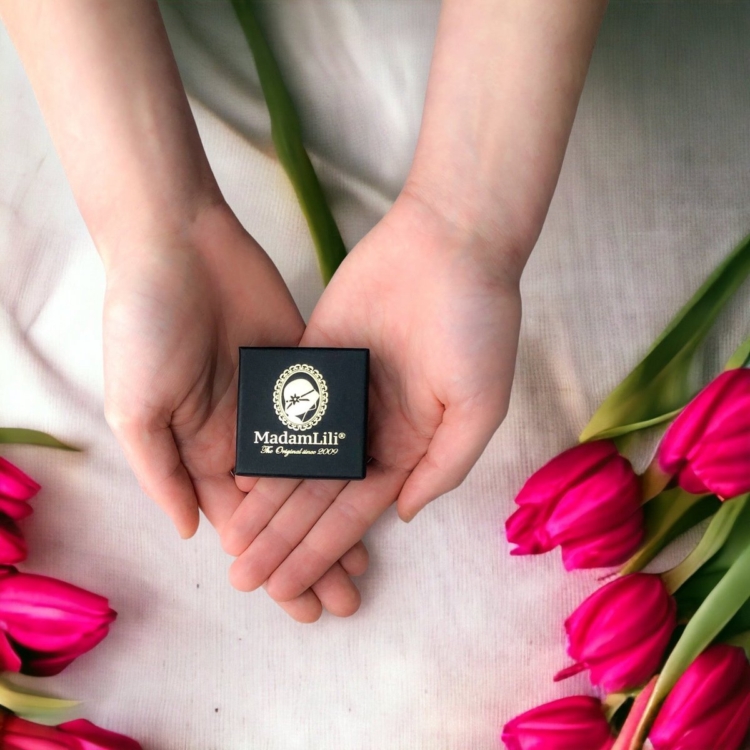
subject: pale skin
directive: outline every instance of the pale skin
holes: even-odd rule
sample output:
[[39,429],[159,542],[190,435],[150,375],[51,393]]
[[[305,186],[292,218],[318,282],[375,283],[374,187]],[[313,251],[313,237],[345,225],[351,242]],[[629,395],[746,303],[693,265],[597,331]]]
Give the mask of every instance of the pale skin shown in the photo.
[[[104,263],[107,279],[104,315],[105,412],[142,487],[168,514],[183,538],[194,534],[202,510],[235,560],[229,572],[233,586],[246,591],[262,586],[295,620],[314,622],[324,609],[343,617],[357,610],[361,598],[351,578],[364,572],[369,561],[361,537],[392,504],[407,522],[434,499],[461,484],[507,413],[521,313],[519,283],[523,266],[539,234],[554,190],[605,3],[597,0],[444,0],[417,151],[404,189],[389,212],[349,254],[320,299],[306,327],[277,269],[227,207],[205,157],[154,0],[0,0],[0,14],[23,60],[82,213]],[[244,345],[367,347],[371,352],[371,421],[368,475],[363,482],[233,478],[238,348]]]

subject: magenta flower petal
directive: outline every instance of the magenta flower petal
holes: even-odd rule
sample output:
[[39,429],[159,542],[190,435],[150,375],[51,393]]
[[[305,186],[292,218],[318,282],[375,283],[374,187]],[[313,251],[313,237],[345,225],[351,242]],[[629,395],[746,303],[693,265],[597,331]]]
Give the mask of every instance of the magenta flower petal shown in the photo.
[[5,750],[142,750],[141,745],[130,738],[100,728],[84,719],[68,722],[57,727],[39,725],[8,713],[4,711],[0,726],[0,746]]
[[21,660],[5,634],[0,633],[0,671],[19,672],[22,666]]
[[509,541],[516,546],[512,554],[540,554],[560,545],[567,569],[582,567],[602,567],[624,562],[637,548],[643,537],[642,495],[639,481],[629,462],[619,454],[613,441],[597,441],[574,447],[554,458],[527,481],[516,499],[519,509],[506,521],[506,532]]
[[722,498],[729,499],[750,491],[750,419],[745,423],[737,420],[727,426],[726,430],[706,436],[696,448],[690,462],[690,468],[697,479],[711,492]]
[[22,533],[20,529],[12,519],[0,513],[0,565],[11,565],[25,560],[28,554],[28,548]]
[[699,656],[678,681],[662,707],[649,736],[655,750],[704,750],[709,747],[724,750],[739,750],[750,728],[750,666],[743,650],[725,645],[715,645]]
[[645,534],[642,509],[637,511],[626,520],[613,528],[588,537],[572,540],[563,545],[562,550],[563,562],[567,571],[597,567],[607,567],[620,565],[628,560],[640,544]]
[[520,506],[528,504],[545,504],[553,497],[558,497],[584,478],[596,472],[600,466],[618,453],[613,441],[602,440],[575,446],[558,455],[531,476],[523,486],[515,501]]
[[574,696],[555,701],[532,709],[509,721],[504,727],[501,738],[508,750],[610,750],[615,740],[605,718],[601,703],[596,699],[584,696]]
[[676,603],[667,591],[660,577],[641,573],[637,573],[611,581],[586,599],[566,621],[565,628],[568,635],[568,653],[577,663],[590,670],[591,683],[609,692],[615,692],[636,687],[644,683],[658,669],[667,645],[676,625]]
[[0,497],[18,501],[27,501],[36,495],[41,488],[41,486],[18,468],[8,461],[0,457]]
[[511,551],[512,555],[538,554],[550,551],[555,545],[551,543],[545,526],[546,510],[543,506],[523,505],[506,520],[506,534],[509,542],[517,546]]
[[77,720],[62,724],[57,728],[63,733],[76,738],[79,743],[80,750],[142,750],[141,745],[134,740],[123,735],[105,730],[85,720]]
[[689,403],[667,431],[657,453],[658,464],[665,473],[676,477],[680,487],[694,494],[712,492],[725,499],[750,491],[750,369],[735,369],[723,373],[713,381]]
[[20,671],[32,674],[55,674],[74,659],[92,648],[106,636],[109,626],[116,616],[106,599],[69,584],[48,577],[21,573],[9,567],[0,571],[0,628],[22,662]]
[[33,509],[27,501],[10,498],[0,495],[0,512],[6,515],[16,521],[26,518],[33,513]]

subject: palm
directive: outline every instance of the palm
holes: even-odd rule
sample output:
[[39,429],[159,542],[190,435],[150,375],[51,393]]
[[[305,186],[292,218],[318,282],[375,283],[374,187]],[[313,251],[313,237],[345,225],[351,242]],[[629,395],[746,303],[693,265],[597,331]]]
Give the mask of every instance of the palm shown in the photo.
[[170,252],[151,253],[143,260],[109,274],[104,321],[107,413],[146,492],[160,502],[183,533],[190,533],[197,523],[197,503],[214,525],[220,528],[243,497],[230,477],[234,461],[234,427],[236,399],[237,347],[252,344],[296,345],[303,330],[302,320],[273,264],[249,236],[233,223],[228,227],[215,228],[208,243],[201,237]]
[[[227,529],[237,549],[248,539],[251,544],[235,564],[234,581],[239,587],[256,585],[260,577],[270,575],[268,591],[280,601],[296,596],[315,575],[362,535],[382,512],[397,499],[402,517],[409,518],[428,501],[460,484],[505,414],[512,375],[520,313],[517,285],[510,279],[489,277],[483,263],[462,242],[454,241],[431,218],[399,203],[391,212],[352,252],[340,268],[315,309],[302,341],[303,346],[365,347],[371,350],[370,439],[368,477],[362,482],[324,485],[314,491],[321,512],[304,527],[299,525],[285,560],[274,554],[274,540],[258,530],[263,526],[254,516],[259,509],[243,505]],[[284,506],[300,504],[312,489],[297,488],[287,497],[276,495],[277,518],[293,512]],[[264,487],[264,495],[273,494],[270,487]]]

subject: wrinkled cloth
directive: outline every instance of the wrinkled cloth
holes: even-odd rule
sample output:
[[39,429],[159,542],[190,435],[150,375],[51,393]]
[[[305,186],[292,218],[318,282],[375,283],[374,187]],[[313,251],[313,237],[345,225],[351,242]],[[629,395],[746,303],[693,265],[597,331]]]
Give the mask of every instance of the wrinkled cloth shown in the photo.
[[[44,486],[23,526],[31,554],[23,567],[105,595],[120,615],[104,643],[43,685],[52,693],[86,701],[80,713],[100,726],[137,738],[148,750],[496,750],[500,729],[510,718],[539,704],[590,690],[584,674],[556,686],[550,677],[565,659],[563,620],[598,585],[592,573],[567,575],[556,551],[541,558],[511,558],[502,527],[527,476],[574,441],[596,406],[647,350],[652,341],[730,248],[750,229],[750,98],[747,87],[750,4],[737,2],[615,2],[609,7],[550,214],[523,278],[524,315],[514,391],[507,420],[464,485],[404,526],[391,509],[367,536],[373,564],[361,582],[364,605],[352,620],[325,617],[315,626],[296,625],[262,592],[239,594],[227,584],[228,559],[207,523],[193,541],[181,542],[161,512],[140,490],[102,415],[101,312],[104,276],[14,50],[0,30],[0,424],[43,429],[86,449],[80,455],[22,446],[0,451]],[[438,0],[276,0],[263,4],[261,16],[303,118],[305,138],[349,248],[385,213],[404,180],[417,136],[439,5]],[[294,195],[272,153],[268,119],[250,57],[227,0],[175,0],[163,4],[169,30],[208,155],[231,207],[277,263],[306,317],[322,290],[313,249]],[[721,317],[721,329],[707,347],[709,366],[696,374],[706,383],[747,333],[748,286]]]

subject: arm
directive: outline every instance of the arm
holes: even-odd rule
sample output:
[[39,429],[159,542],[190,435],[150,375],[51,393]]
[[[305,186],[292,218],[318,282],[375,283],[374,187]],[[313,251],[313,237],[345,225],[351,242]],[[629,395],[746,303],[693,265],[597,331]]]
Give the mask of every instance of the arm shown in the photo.
[[107,267],[138,252],[146,252],[155,241],[188,231],[193,220],[204,210],[223,202],[198,136],[156,2],[141,0],[114,3],[109,0],[67,0],[58,3],[45,0],[0,0],[0,14],[21,57],[86,224]]
[[[223,200],[202,147],[155,0],[0,0],[0,13],[24,63],[83,216],[105,265],[107,280],[104,321],[105,412],[144,490],[163,507],[183,537],[191,536],[198,524],[199,507],[218,529],[222,528],[244,496],[232,480],[238,347],[242,345],[297,345],[304,324],[277,270],[256,242],[245,232]],[[321,580],[284,608],[297,619],[315,620],[323,605],[345,615],[359,596],[346,573],[361,573],[368,562],[363,546],[357,546]]]
[[539,0],[444,0],[418,144],[405,191],[473,241],[487,247],[497,264],[513,263],[518,276],[541,230],[556,185],[597,34],[607,0],[562,0],[552,3]]
[[[347,257],[317,305],[302,341],[304,345],[369,347],[372,354],[370,462],[364,482],[315,485],[305,481],[291,493],[261,479],[232,517],[223,534],[225,549],[239,556],[232,569],[232,581],[241,589],[253,589],[268,578],[267,591],[280,602],[293,597],[359,538],[388,506],[397,500],[399,516],[408,521],[431,500],[459,485],[481,454],[506,413],[513,373],[520,318],[519,277],[541,229],[558,176],[605,2],[599,0],[444,0],[417,150],[407,184],[391,210]],[[312,519],[300,513],[313,502],[322,510]]]

